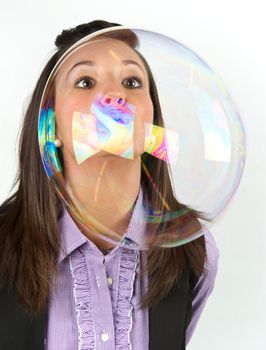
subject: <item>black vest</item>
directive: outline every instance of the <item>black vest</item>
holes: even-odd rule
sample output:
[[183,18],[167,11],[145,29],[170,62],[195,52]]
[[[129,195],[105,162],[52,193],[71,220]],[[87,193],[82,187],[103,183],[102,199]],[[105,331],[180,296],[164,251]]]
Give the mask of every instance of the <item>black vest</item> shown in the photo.
[[[149,350],[185,350],[185,333],[192,316],[192,290],[193,286],[190,279],[190,270],[186,269],[182,276],[172,289],[166,298],[156,305],[149,309]],[[32,320],[28,314],[24,311],[18,301],[14,289],[4,288],[0,290],[0,350],[45,350],[45,335],[46,331],[47,309]]]

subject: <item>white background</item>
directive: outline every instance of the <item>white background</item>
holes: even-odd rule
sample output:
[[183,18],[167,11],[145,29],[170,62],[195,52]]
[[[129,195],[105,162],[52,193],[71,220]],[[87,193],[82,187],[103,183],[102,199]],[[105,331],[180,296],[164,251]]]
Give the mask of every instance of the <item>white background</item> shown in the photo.
[[220,250],[219,269],[214,290],[208,301],[191,340],[188,346],[188,350],[235,350],[266,349],[266,311],[264,299],[266,291],[266,243],[264,221],[266,214],[265,158],[266,152],[266,39],[265,3],[259,0],[247,1],[210,0],[192,1],[135,1],[79,1],[73,2],[60,0],[54,1],[1,1],[0,14],[1,53],[0,58],[1,79],[0,90],[0,203],[8,196],[17,168],[17,137],[27,100],[42,69],[54,46],[54,38],[64,29],[97,19],[101,19],[137,28],[141,28],[161,33],[176,39],[193,50],[207,62],[222,78],[242,117],[247,135],[247,158],[245,171],[239,188],[231,203],[230,208],[212,230]]

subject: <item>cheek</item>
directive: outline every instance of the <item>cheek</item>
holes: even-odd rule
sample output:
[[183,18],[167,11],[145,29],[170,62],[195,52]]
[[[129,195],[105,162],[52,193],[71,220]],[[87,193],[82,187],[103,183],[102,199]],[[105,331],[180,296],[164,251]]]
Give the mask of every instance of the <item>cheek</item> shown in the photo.
[[65,141],[69,141],[69,138],[72,137],[72,127],[73,113],[76,112],[85,112],[85,114],[88,110],[88,101],[82,103],[81,99],[79,98],[67,98],[65,99],[61,98],[63,99],[58,99],[58,100],[55,105],[56,124],[57,130],[60,134],[61,136],[65,138]]
[[144,142],[145,134],[145,123],[149,124],[153,124],[153,110],[154,112],[153,105],[151,99],[147,98],[138,101],[136,116],[134,127],[135,141]]
[[56,128],[57,134],[59,134],[65,143],[71,130],[72,112],[70,112],[70,110],[63,105],[57,104],[55,107],[56,124]]
[[150,98],[146,98],[141,101],[140,102],[137,107],[137,118],[143,124],[144,122],[153,124],[153,115],[154,111],[153,104]]

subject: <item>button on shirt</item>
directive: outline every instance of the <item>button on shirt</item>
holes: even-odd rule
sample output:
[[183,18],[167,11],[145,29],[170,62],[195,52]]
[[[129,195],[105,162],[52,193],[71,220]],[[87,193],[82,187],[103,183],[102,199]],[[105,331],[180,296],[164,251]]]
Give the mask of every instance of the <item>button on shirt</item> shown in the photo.
[[[139,305],[148,285],[147,275],[140,277],[140,272],[146,261],[147,257],[147,251],[124,248],[126,244],[134,238],[134,242],[144,235],[145,226],[143,216],[143,194],[141,186],[129,225],[121,242],[106,255],[90,240],[82,234],[66,209],[60,221],[60,225],[62,241],[62,249],[58,262],[58,275],[51,291],[48,312],[46,343],[46,350],[115,350],[149,350],[149,329],[148,308],[141,310]],[[208,259],[206,267],[193,292],[192,317],[186,332],[186,345],[190,339],[206,302],[214,286],[219,252],[211,233],[207,231],[205,235]]]

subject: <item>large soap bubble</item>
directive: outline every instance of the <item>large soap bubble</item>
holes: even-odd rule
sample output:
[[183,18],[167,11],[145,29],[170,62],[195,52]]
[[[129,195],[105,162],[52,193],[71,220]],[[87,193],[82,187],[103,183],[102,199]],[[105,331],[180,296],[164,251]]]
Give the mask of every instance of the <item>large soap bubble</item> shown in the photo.
[[[134,249],[147,249],[151,247],[171,247],[184,244],[204,234],[218,219],[227,207],[239,184],[243,172],[245,160],[245,134],[239,114],[220,77],[193,51],[176,41],[158,33],[118,26],[98,31],[83,38],[68,49],[53,70],[44,89],[39,114],[39,140],[41,156],[46,173],[72,215],[86,231],[116,245],[120,242]],[[138,199],[142,204],[141,209],[130,220],[143,224],[129,235],[119,232],[95,215],[93,202],[104,198],[105,193],[116,193],[116,201],[109,204],[109,211],[128,208],[127,212],[131,218],[136,203],[129,194],[121,191],[122,187],[115,176],[120,169],[126,180],[127,170],[139,165],[140,185]],[[94,191],[88,192],[90,209],[80,200],[78,193],[89,188]],[[57,130],[65,145],[61,148],[56,147],[55,139]],[[108,208],[108,196],[101,204]]]

